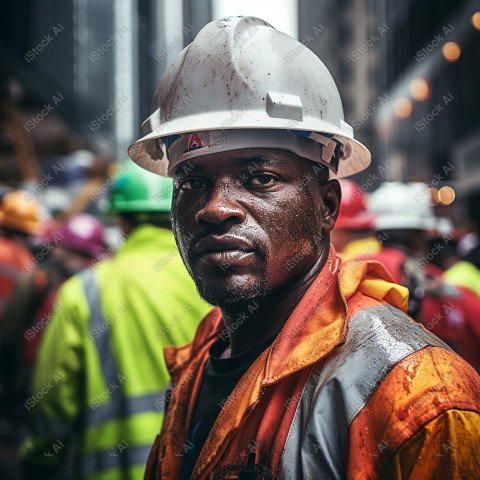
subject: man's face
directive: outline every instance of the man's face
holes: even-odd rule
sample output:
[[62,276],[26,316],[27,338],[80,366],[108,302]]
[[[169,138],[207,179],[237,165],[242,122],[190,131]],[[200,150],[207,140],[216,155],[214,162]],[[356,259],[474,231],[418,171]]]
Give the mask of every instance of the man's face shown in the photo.
[[224,306],[240,303],[262,296],[298,281],[315,266],[324,250],[328,248],[328,234],[334,224],[340,199],[340,189],[337,181],[326,182],[328,175],[324,167],[282,150],[262,149],[247,149],[198,157],[177,166],[174,172],[173,229],[182,257],[195,282],[200,293],[209,303]]

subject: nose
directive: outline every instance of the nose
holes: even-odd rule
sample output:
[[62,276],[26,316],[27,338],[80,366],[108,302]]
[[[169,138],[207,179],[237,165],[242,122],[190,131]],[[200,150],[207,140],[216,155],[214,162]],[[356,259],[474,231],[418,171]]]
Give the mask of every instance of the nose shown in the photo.
[[217,181],[214,186],[208,199],[204,206],[198,212],[195,217],[197,223],[205,225],[218,225],[224,222],[241,223],[245,221],[245,212],[241,205],[235,199],[234,189],[229,183]]

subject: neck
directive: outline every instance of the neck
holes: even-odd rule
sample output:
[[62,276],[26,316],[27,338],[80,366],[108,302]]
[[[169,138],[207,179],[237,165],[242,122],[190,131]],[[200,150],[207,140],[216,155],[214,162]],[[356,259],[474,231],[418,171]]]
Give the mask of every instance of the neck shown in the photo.
[[295,308],[322,269],[328,257],[329,249],[327,245],[322,251],[315,265],[305,274],[292,284],[283,287],[262,297],[254,298],[240,304],[226,306],[221,308],[223,320],[230,338],[231,356],[239,354],[256,344],[261,342],[281,330]]

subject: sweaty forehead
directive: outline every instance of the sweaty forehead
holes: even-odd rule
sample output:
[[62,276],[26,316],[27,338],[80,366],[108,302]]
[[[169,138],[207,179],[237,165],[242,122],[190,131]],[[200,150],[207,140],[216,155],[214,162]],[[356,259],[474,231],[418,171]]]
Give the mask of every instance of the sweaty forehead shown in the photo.
[[217,175],[222,173],[226,173],[244,169],[273,167],[281,169],[288,169],[290,172],[301,171],[301,165],[305,162],[311,164],[308,160],[303,159],[292,153],[283,150],[269,149],[243,149],[225,152],[221,152],[209,155],[203,155],[177,165],[172,176],[183,175],[188,171],[193,172],[206,172]]

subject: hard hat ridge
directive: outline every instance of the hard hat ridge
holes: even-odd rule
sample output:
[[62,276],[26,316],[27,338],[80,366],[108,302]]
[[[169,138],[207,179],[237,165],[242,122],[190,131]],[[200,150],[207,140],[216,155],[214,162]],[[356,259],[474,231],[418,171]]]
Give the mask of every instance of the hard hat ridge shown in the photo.
[[[171,136],[209,131],[251,130],[251,146],[269,130],[299,133],[308,132],[308,137],[321,145],[324,152],[334,150],[341,144],[341,156],[337,170],[331,168],[331,176],[347,176],[366,168],[370,162],[370,154],[364,146],[353,138],[353,129],[345,122],[339,92],[331,75],[318,57],[300,42],[275,29],[266,22],[254,17],[228,17],[206,24],[190,45],[185,48],[168,68],[161,81],[154,100],[154,111],[142,126],[144,136],[129,147],[129,156],[142,167],[165,176],[169,171],[169,155],[166,150],[165,139]],[[288,54],[295,50],[295,57]],[[210,153],[206,149],[202,154]]]

